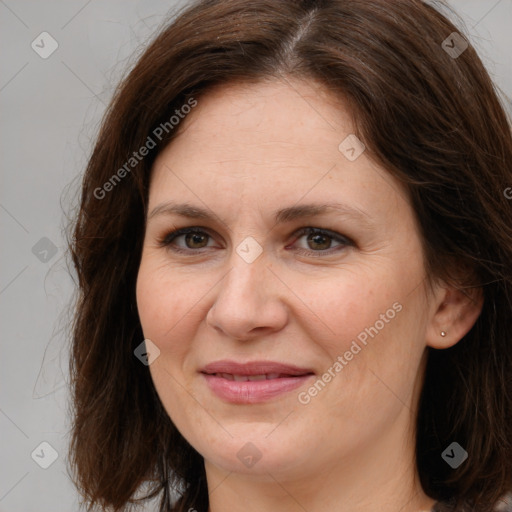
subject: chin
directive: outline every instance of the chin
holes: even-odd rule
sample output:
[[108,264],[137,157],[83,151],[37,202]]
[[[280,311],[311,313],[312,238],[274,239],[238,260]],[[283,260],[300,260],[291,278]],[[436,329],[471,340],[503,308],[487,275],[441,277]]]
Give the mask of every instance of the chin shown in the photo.
[[225,436],[205,446],[197,446],[206,460],[228,472],[266,476],[282,473],[290,474],[300,472],[300,467],[304,465],[304,471],[310,471],[312,458],[315,450],[308,450],[304,443],[304,436],[299,437],[298,432],[295,436],[284,428],[279,434],[275,431],[269,435],[275,425],[270,429],[267,423],[263,428],[255,429],[253,424],[246,423],[238,429],[237,434],[227,440]]

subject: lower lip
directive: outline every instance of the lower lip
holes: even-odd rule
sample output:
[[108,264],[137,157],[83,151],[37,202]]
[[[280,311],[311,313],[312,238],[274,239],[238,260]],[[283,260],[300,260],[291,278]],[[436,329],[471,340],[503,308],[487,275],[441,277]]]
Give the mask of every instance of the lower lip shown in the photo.
[[311,374],[294,377],[286,377],[267,380],[255,381],[236,381],[213,375],[203,374],[209,387],[217,396],[226,401],[239,404],[251,404],[264,402],[295,389],[302,385],[314,375]]

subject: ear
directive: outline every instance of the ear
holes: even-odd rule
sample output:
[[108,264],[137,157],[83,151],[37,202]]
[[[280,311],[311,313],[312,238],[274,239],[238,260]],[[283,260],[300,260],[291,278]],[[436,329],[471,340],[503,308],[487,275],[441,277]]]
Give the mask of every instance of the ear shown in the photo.
[[[434,299],[432,303],[432,312],[430,320],[427,327],[426,336],[426,342],[428,346],[438,349],[445,349],[454,345],[462,339],[469,331],[473,327],[481,312],[483,304],[483,292],[481,288],[474,288],[461,290],[453,287],[440,287],[434,295]],[[445,335],[441,335],[444,331]]]

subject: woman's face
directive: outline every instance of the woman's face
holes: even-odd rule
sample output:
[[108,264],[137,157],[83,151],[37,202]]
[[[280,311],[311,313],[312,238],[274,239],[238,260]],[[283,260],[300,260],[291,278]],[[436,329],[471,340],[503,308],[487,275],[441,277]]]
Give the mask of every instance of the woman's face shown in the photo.
[[[433,311],[426,298],[424,266],[420,240],[408,197],[392,176],[372,162],[351,135],[354,131],[348,113],[313,82],[272,82],[255,85],[234,85],[218,89],[200,99],[180,128],[186,128],[156,160],[150,186],[147,228],[137,284],[138,308],[145,338],[155,344],[161,353],[149,367],[158,395],[174,424],[210,467],[240,473],[294,477],[331,471],[340,465],[407,457],[413,450],[413,424],[425,353],[425,335]],[[199,232],[171,237],[172,231],[193,227]]]

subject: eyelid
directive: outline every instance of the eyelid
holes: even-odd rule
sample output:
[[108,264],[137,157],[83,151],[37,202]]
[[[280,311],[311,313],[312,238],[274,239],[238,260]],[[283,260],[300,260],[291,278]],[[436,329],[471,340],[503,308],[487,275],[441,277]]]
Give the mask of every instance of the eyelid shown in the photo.
[[[310,226],[306,226],[299,229],[293,233],[293,236],[298,238],[306,234],[317,234],[315,233],[326,235],[331,238],[337,241],[346,245],[355,245],[355,243],[347,236],[337,232],[329,229]],[[321,252],[320,250],[315,252]]]
[[[165,247],[170,245],[172,241],[180,236],[192,233],[202,233],[206,234],[213,239],[214,237],[208,228],[197,226],[191,226],[173,230],[167,233],[159,240],[159,244]],[[198,252],[197,250],[189,249],[191,251]]]

